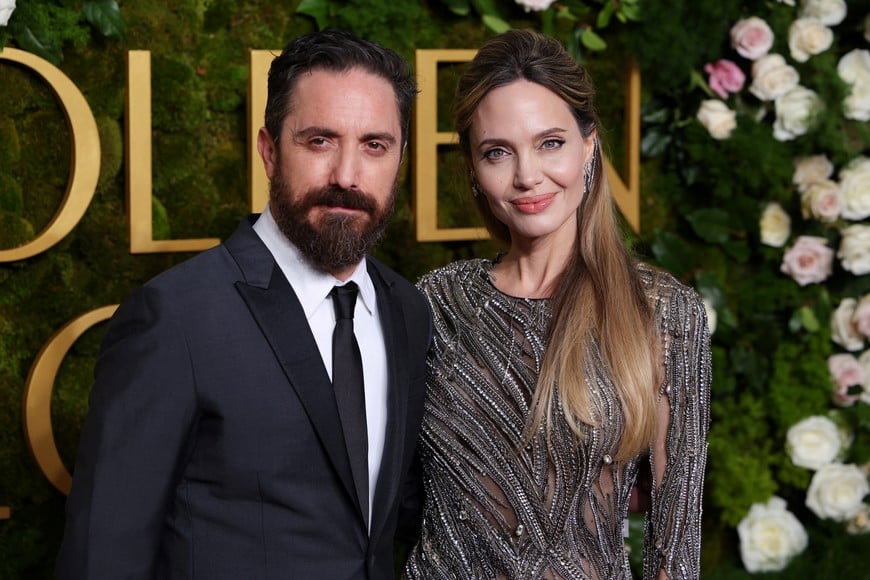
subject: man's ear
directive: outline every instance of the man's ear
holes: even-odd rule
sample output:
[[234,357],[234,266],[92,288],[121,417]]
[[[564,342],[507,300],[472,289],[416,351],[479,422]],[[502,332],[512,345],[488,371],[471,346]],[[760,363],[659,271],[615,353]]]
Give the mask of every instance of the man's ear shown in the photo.
[[273,140],[268,131],[265,127],[261,127],[258,133],[257,140],[257,148],[263,162],[267,177],[271,180],[276,170],[276,166],[278,162],[277,155],[277,149]]

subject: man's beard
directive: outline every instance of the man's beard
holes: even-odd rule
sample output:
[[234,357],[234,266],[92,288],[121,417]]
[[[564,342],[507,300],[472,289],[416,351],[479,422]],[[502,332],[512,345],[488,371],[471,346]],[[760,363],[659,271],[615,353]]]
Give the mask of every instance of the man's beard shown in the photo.
[[[279,228],[289,241],[297,247],[313,268],[330,273],[358,264],[363,257],[371,251],[383,234],[393,211],[398,183],[398,174],[385,205],[380,211],[373,196],[364,192],[344,189],[336,185],[310,190],[300,197],[290,190],[279,170],[273,177],[270,186],[270,210]],[[311,220],[311,210],[317,206],[332,206],[361,210],[367,214],[367,218],[356,215],[323,212],[315,222]]]

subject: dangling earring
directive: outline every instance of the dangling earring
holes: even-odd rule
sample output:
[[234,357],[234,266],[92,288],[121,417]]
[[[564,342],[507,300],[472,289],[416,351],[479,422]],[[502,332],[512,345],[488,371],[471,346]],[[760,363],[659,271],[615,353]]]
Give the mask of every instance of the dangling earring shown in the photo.
[[595,174],[595,165],[598,153],[598,144],[597,139],[594,142],[594,146],[592,158],[584,165],[584,175],[585,193],[589,193],[591,190],[593,185]]
[[477,198],[481,196],[482,194],[480,187],[476,179],[472,170],[469,170],[469,177],[471,184],[471,186],[473,197]]

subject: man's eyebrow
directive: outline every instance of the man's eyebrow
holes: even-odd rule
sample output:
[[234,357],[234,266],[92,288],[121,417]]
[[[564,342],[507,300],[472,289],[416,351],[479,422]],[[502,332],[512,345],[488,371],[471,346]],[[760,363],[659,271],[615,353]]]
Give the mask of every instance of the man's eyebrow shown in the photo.
[[333,138],[338,136],[338,132],[330,128],[317,126],[310,126],[303,129],[292,132],[295,139],[302,139],[314,136],[319,136]]

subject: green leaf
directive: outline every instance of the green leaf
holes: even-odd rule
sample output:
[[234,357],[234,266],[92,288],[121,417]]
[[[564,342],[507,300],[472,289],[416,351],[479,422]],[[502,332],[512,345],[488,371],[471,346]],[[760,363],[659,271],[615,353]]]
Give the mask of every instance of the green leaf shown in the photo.
[[443,5],[444,5],[452,12],[460,16],[467,16],[470,12],[470,6],[468,0],[441,0]]
[[115,0],[86,0],[83,7],[83,13],[87,21],[93,26],[104,36],[111,38],[123,38],[126,32],[126,27],[118,5]]
[[656,230],[653,241],[651,245],[651,249],[659,264],[663,268],[678,277],[689,270],[692,266],[692,257],[689,244],[678,236],[670,232]]
[[724,304],[724,289],[717,276],[712,272],[704,270],[695,274],[695,286],[700,295],[710,303],[715,309],[719,310]]
[[656,157],[662,154],[672,142],[672,135],[670,132],[657,127],[653,127],[646,130],[643,134],[641,141],[641,153],[646,157]]
[[730,237],[729,215],[726,211],[716,208],[704,208],[691,213],[686,216],[694,231],[701,238],[710,243],[721,244],[725,243]]
[[599,13],[596,19],[596,28],[605,28],[609,23],[612,16],[614,12],[614,4],[610,2],[607,2]]
[[591,29],[584,29],[581,38],[581,43],[588,49],[594,51],[602,51],[606,49],[606,41]]
[[27,51],[31,52],[58,66],[63,59],[60,47],[52,44],[37,37],[29,27],[25,26],[16,31],[14,38],[19,47]]
[[511,29],[511,25],[499,17],[490,15],[483,15],[482,20],[485,26],[494,32],[499,34]]
[[806,330],[810,332],[817,332],[820,328],[820,323],[813,309],[807,306],[804,306],[799,310],[801,323]]
[[302,1],[297,8],[297,12],[312,17],[315,21],[319,29],[323,29],[328,27],[328,0],[302,0]]

